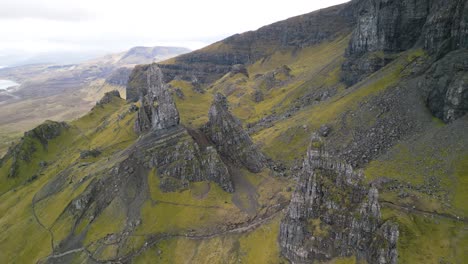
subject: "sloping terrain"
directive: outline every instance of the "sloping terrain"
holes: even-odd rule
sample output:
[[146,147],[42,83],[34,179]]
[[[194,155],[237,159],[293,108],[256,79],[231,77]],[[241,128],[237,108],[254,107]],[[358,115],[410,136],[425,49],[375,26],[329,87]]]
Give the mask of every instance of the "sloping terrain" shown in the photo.
[[0,259],[10,263],[96,263],[107,262],[142,263],[465,263],[468,256],[468,208],[465,202],[468,185],[468,92],[467,81],[467,1],[379,1],[358,0],[279,22],[256,31],[237,35],[197,51],[157,64],[136,66],[130,75],[126,102],[114,92],[108,94],[86,115],[70,123],[48,122],[25,134],[0,162],[0,227],[2,231]]
[[137,64],[150,63],[167,59],[190,51],[184,48],[170,47],[136,47],[125,52],[109,55],[78,64],[68,65],[29,65],[0,69],[0,79],[14,80],[21,84],[20,88],[7,91],[0,91],[0,153],[4,153],[12,139],[17,139],[21,134],[48,119],[64,121],[65,120],[72,120],[88,112],[94,104],[98,100],[107,92],[117,89],[125,98],[125,87],[132,68]]

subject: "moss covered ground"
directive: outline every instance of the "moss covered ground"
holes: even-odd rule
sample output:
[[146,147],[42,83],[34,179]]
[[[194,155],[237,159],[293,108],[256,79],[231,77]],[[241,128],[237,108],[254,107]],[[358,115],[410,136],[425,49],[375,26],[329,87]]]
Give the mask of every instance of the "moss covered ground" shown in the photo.
[[[416,58],[427,56],[419,50],[412,50],[395,56],[394,61],[362,82],[346,89],[340,81],[340,73],[349,36],[341,36],[335,40],[298,50],[281,50],[247,67],[249,76],[227,74],[200,93],[196,91],[191,83],[179,80],[170,82],[171,86],[182,90],[184,98],[174,95],[183,126],[198,128],[207,122],[209,108],[215,91],[227,94],[231,110],[245,124],[254,123],[268,116],[281,117],[251,134],[254,141],[267,156],[291,166],[305,154],[310,135],[324,124],[338,124],[343,114],[357,109],[371,98],[377,97],[400,82],[406,75],[405,66]],[[83,192],[91,181],[102,176],[99,172],[111,167],[124,157],[124,150],[137,141],[137,135],[132,131],[136,113],[127,112],[130,106],[123,100],[115,99],[110,104],[96,107],[88,114],[69,123],[69,127],[45,148],[38,142],[31,142],[35,147],[30,162],[20,161],[18,177],[7,177],[12,160],[7,160],[0,169],[0,261],[7,263],[27,263],[36,262],[51,254],[54,248],[73,231],[74,216],[65,209],[72,200]],[[83,221],[74,231],[85,233],[84,244],[96,253],[95,257],[104,260],[130,254],[143,247],[150,237],[163,234],[176,235],[160,241],[142,251],[133,262],[140,263],[288,263],[280,257],[277,243],[281,213],[257,227],[239,232],[221,233],[205,239],[182,237],[186,235],[204,235],[251,222],[253,217],[234,202],[250,203],[248,193],[227,194],[215,184],[208,182],[192,183],[188,189],[175,192],[162,192],[159,188],[159,177],[155,169],[147,174],[149,199],[144,202],[140,212],[141,222],[118,250],[115,245],[102,246],[98,243],[110,234],[122,233],[128,214],[123,211],[125,200],[114,199],[96,219]],[[392,179],[403,185],[403,189],[383,191],[380,196],[383,206],[383,217],[398,222],[400,229],[400,263],[463,263],[467,256],[468,238],[465,223],[456,220],[456,216],[468,218],[467,196],[468,192],[468,151],[466,133],[455,131],[452,126],[433,119],[427,132],[401,141],[365,167],[366,180],[371,181],[384,177]],[[242,170],[242,175],[255,190],[256,215],[267,214],[273,205],[289,201],[294,180],[282,178],[267,169],[257,174]],[[324,100],[315,100],[303,107],[295,109],[306,96],[315,97],[329,91],[330,97]],[[102,155],[80,159],[80,151],[98,149]],[[73,255],[72,263],[87,262],[86,253],[78,252]],[[317,221],[311,221],[310,228],[319,233],[328,231]],[[354,257],[335,259],[328,263],[358,263]],[[45,187],[60,177],[64,178],[53,192]],[[206,48],[208,52],[212,49],[230,49],[219,43]],[[256,103],[253,94],[261,90],[264,99]],[[285,65],[291,70],[289,75],[279,72]],[[272,73],[275,77],[272,85],[265,81]],[[18,135],[13,135],[4,142],[16,139]],[[46,167],[39,166],[42,161],[48,163]],[[375,122],[372,116],[367,122]]]

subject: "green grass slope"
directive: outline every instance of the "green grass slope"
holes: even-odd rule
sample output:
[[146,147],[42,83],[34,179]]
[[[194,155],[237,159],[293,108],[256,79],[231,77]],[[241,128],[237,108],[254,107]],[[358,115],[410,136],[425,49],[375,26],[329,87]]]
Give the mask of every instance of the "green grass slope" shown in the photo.
[[[446,125],[432,117],[422,103],[412,103],[418,99],[410,82],[410,71],[418,63],[428,61],[427,55],[422,50],[411,50],[395,55],[394,61],[356,85],[347,88],[340,81],[340,72],[349,38],[347,32],[321,43],[298,49],[282,49],[247,66],[248,75],[228,73],[203,88],[204,93],[198,93],[191,83],[180,80],[171,81],[171,87],[180,89],[185,97],[174,96],[184,127],[199,128],[207,121],[207,113],[214,94],[219,91],[227,95],[232,111],[249,130],[254,141],[268,157],[289,167],[298,164],[305,152],[311,134],[325,124],[333,128],[326,140],[336,155],[351,156],[340,151],[362,141],[360,134],[376,127],[382,119],[402,114],[398,109],[408,109],[405,120],[416,125],[380,150],[366,162],[360,164],[369,182],[380,182],[383,217],[397,222],[400,228],[399,253],[401,263],[463,263],[468,256],[467,217],[468,156],[467,117]],[[87,263],[123,260],[138,263],[288,263],[279,255],[278,228],[283,209],[287,204],[294,178],[279,177],[267,168],[257,175],[244,171],[240,173],[251,189],[239,189],[230,195],[211,182],[193,183],[187,190],[165,193],[159,189],[159,179],[155,169],[140,176],[147,185],[147,198],[137,213],[141,221],[129,224],[128,219],[133,216],[126,197],[137,197],[140,186],[127,185],[123,196],[117,196],[96,216],[86,216],[79,221],[67,207],[96,181],[106,178],[105,171],[127,158],[127,151],[138,139],[133,130],[135,114],[124,100],[115,98],[110,104],[95,107],[90,113],[70,123],[68,128],[44,148],[37,141],[30,161],[20,161],[18,177],[7,177],[12,160],[5,160],[0,170],[0,261],[7,263],[54,262]],[[81,151],[96,149],[102,153],[96,157],[80,158]],[[68,246],[60,242],[75,236],[83,242]],[[334,259],[331,263],[356,263],[355,258]],[[253,200],[256,205],[255,215],[245,209]],[[262,100],[254,99],[257,92],[262,93]],[[390,104],[388,112],[379,111]],[[47,167],[39,166],[46,161]]]

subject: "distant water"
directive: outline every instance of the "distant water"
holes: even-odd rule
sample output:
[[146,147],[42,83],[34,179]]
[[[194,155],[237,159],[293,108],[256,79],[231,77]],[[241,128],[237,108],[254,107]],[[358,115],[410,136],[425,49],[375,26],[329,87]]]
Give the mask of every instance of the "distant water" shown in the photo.
[[13,81],[7,80],[0,80],[0,90],[4,90],[8,88],[20,85],[20,84],[17,83]]

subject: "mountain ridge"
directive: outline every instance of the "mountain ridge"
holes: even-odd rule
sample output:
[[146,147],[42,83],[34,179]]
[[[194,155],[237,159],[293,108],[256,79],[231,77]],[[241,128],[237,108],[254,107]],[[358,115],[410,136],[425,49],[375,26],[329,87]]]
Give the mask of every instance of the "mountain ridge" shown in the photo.
[[[2,232],[6,234],[0,258],[12,262],[37,261],[43,263],[107,262],[154,263],[377,263],[463,263],[467,256],[468,235],[466,231],[468,174],[468,129],[466,49],[462,38],[467,36],[462,26],[468,17],[459,7],[466,7],[466,1],[418,0],[357,0],[285,21],[249,34],[233,36],[229,41],[238,41],[231,47],[222,41],[199,51],[163,62],[137,66],[130,74],[125,101],[116,92],[109,94],[85,116],[68,124],[66,129],[43,146],[40,139],[25,133],[23,147],[19,144],[15,153],[32,153],[28,159],[5,157],[0,165]],[[329,24],[331,34],[313,34],[322,30],[314,27],[304,30],[302,22],[327,17],[346,27]],[[274,45],[268,46],[260,40],[257,47],[251,37],[273,31]],[[401,26],[413,19],[414,11],[418,11],[416,28]],[[420,31],[423,21],[439,30]],[[19,170],[15,177],[7,177],[13,165]],[[25,233],[42,243],[28,243]],[[407,43],[396,36],[398,46],[392,41],[396,35],[410,39]],[[280,37],[295,32],[289,42]],[[448,24],[461,26],[447,32]],[[419,37],[431,40],[428,47]],[[307,36],[300,41],[295,39],[302,34]]]

